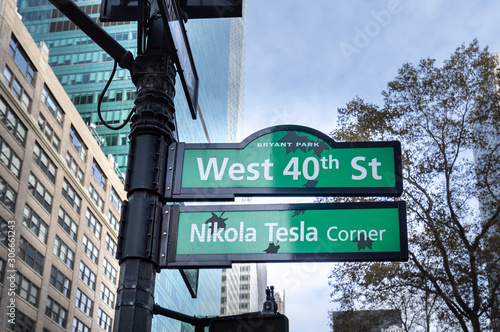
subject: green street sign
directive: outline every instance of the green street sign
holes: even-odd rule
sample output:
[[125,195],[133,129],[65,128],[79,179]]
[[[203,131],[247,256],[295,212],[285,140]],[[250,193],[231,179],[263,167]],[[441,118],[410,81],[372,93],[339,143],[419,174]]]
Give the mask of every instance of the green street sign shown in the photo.
[[162,267],[171,268],[226,267],[237,262],[330,262],[353,261],[406,261],[408,257],[406,219],[406,203],[402,201],[387,202],[335,203],[256,205],[211,205],[191,206],[169,205],[166,210],[160,254]]
[[273,127],[262,130],[250,136],[240,143],[199,144],[175,143],[170,146],[165,196],[170,200],[176,201],[197,200],[230,200],[238,196],[400,196],[403,190],[402,183],[401,148],[398,141],[382,142],[358,142],[342,143],[333,141],[330,137],[310,128],[299,126],[286,125]]

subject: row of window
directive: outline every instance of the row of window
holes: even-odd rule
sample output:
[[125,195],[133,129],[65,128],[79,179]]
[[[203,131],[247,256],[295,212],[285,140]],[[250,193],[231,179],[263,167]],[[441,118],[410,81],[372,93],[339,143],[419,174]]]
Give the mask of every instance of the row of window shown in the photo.
[[[45,257],[30,243],[21,235],[19,247],[18,257],[37,273],[42,275]],[[56,236],[53,253],[58,257],[71,269],[73,269],[75,254],[58,236]],[[95,290],[96,275],[81,260],[79,268],[79,277],[93,290]],[[88,238],[84,235],[84,241],[82,245],[82,249],[93,262],[97,264],[98,250]],[[117,271],[108,260],[104,258],[102,273],[114,284],[116,284],[117,278]],[[0,243],[7,246],[8,234],[7,222],[0,218]],[[57,269],[52,266],[52,272],[54,280],[63,277],[58,277]],[[59,291],[65,295],[65,292],[51,282]]]
[[[68,311],[57,302],[50,297],[47,298],[45,315],[62,327],[66,329]],[[8,321],[6,328],[12,331],[35,331],[36,324],[35,321],[30,318],[22,312],[16,309],[15,322]],[[111,332],[112,318],[105,313],[101,308],[99,308],[97,321],[99,326],[107,332]],[[90,328],[83,323],[76,317],[73,317],[72,331],[77,332],[91,332]],[[45,328],[44,331],[48,331]]]
[[52,94],[47,88],[45,85],[42,91],[42,104],[44,104],[50,113],[56,120],[57,124],[58,123],[61,127],[64,119],[64,113]]
[[10,40],[9,47],[9,53],[14,60],[21,71],[31,85],[34,86],[35,76],[35,69],[34,67],[17,40],[13,35]]
[[40,216],[33,211],[29,205],[26,205],[24,209],[23,218],[23,224],[45,244],[47,239],[48,232],[49,226],[42,220]]
[[26,111],[28,111],[32,101],[28,94],[21,84],[17,79],[9,68],[6,65],[4,68],[3,75],[5,84],[9,87],[11,91],[20,102],[22,107]]
[[53,128],[48,124],[44,116],[40,113],[38,117],[38,124],[40,129],[45,135],[48,140],[56,150],[57,151],[59,151],[60,144],[61,140],[58,135],[54,132]]
[[0,95],[0,123],[3,123],[7,129],[7,131],[11,133],[18,142],[24,147],[27,133],[27,127],[22,123],[17,115],[8,105],[4,99]]
[[[47,45],[49,49],[54,49],[54,48],[71,46],[76,45],[94,45],[95,43],[93,40],[86,36],[77,36],[69,38],[59,38],[52,40],[47,41]],[[118,41],[129,40],[136,40],[137,36],[136,31],[130,31],[128,32],[111,32],[109,33],[112,38]],[[119,75],[119,69],[116,74]],[[27,14],[26,12],[23,16]],[[128,70],[125,71],[128,73]],[[28,21],[28,19],[25,20]]]
[[[9,53],[14,60],[20,70],[31,85],[34,86],[35,76],[36,70],[17,40],[14,35],[12,35],[9,44]],[[21,102],[22,106],[27,112],[31,103],[31,99],[24,90],[18,80],[14,76],[11,70],[6,66],[3,73],[5,83],[9,86],[14,94]],[[42,93],[42,102],[54,117],[59,125],[62,125],[64,114],[62,110],[49,90],[44,86]]]
[[92,184],[89,184],[89,194],[92,200],[101,211],[102,212],[103,212],[104,206],[104,202],[102,198],[100,196],[97,191]]
[[37,141],[34,145],[33,155],[33,159],[35,163],[49,179],[53,183],[55,183],[57,168],[55,164],[45,151],[41,147]]
[[[15,96],[20,102],[21,106],[25,111],[29,112],[29,108],[32,102],[32,100],[9,68],[5,65],[3,72],[4,83],[7,85]],[[64,114],[52,95],[45,85],[42,91],[42,102],[54,117],[59,125],[62,126]],[[22,126],[19,130],[15,125],[15,121],[10,121],[13,124],[12,131],[21,131],[19,138],[15,135],[24,147],[24,140],[26,132],[26,127]],[[0,104],[1,113],[5,113],[4,109],[8,108],[4,100],[2,100]],[[53,132],[50,127],[46,133],[47,137],[52,135]],[[42,127],[40,118],[38,124]],[[51,142],[55,143],[59,146],[59,142]],[[10,132],[12,129],[8,128]],[[18,118],[15,114],[14,117]],[[9,125],[3,121],[6,125]]]
[[88,150],[86,146],[81,138],[74,128],[75,127],[71,126],[69,136],[69,140],[72,144],[75,149],[76,150],[83,161],[86,161],[87,152]]
[[20,158],[18,156],[3,138],[0,135],[0,162],[6,166],[11,172],[15,177],[19,178],[22,163]]
[[6,208],[12,212],[14,212],[15,204],[17,198],[17,194],[12,187],[10,187],[8,183],[1,177],[0,178],[0,203],[3,203]]
[[[72,86],[80,84],[99,83],[106,83],[113,72],[110,70],[101,70],[103,71],[88,73],[81,73],[61,74],[57,76],[63,85],[67,85],[68,84]],[[114,98],[117,94],[121,94],[119,100],[125,99],[123,100],[134,100],[132,97],[136,95],[136,91],[131,84],[128,89],[112,89],[107,92]],[[121,81],[129,82],[131,78],[129,71],[124,69],[115,71],[115,75],[112,82]],[[60,55],[59,58],[72,60],[77,63],[80,55],[75,55],[72,54]],[[90,96],[87,94],[75,94],[70,96],[73,101],[75,97],[82,98],[87,98],[84,96]],[[90,53],[95,57],[98,58],[101,53],[99,52]],[[83,55],[89,53],[80,53]],[[85,58],[81,57],[82,61]],[[94,97],[94,94],[90,95]],[[93,100],[97,102],[97,99]]]
[[59,208],[58,219],[58,223],[63,229],[70,237],[72,240],[76,241],[76,238],[78,230],[78,226],[62,207]]
[[80,168],[75,160],[69,152],[69,150],[66,155],[66,161],[67,165],[70,169],[70,170],[80,183],[83,184],[83,179],[84,175],[82,169]]
[[[49,28],[49,33],[57,32],[62,31],[73,31],[78,29],[78,27],[72,22],[68,20],[63,20],[65,21],[61,21],[51,22]],[[91,17],[92,20],[96,23],[103,27],[122,25],[127,24],[131,24],[128,22],[102,22],[97,18]]]
[[[38,179],[31,172],[29,178],[28,192],[33,195],[38,202],[50,213],[51,211],[53,197]],[[75,212],[80,213],[82,199],[65,178],[63,181],[61,194],[67,201],[74,210]],[[52,161],[48,157],[43,158],[44,153],[35,143],[35,148],[39,151],[34,153],[34,160],[53,182],[55,178],[55,173],[57,169]],[[97,193],[91,184],[89,187],[89,193],[94,202],[103,211],[103,200]],[[120,210],[122,202],[112,187],[110,197],[110,199],[113,205],[118,210]]]
[[[131,101],[135,101],[136,91],[110,90],[102,99],[103,103],[114,102]],[[74,105],[91,104],[95,104],[98,102],[99,96],[93,93],[86,93],[84,94],[74,94],[70,97]],[[81,81],[75,80],[76,81],[70,80],[70,85],[80,84],[93,83],[90,79],[86,79],[86,76],[84,76]]]
[[31,172],[28,181],[28,192],[35,197],[35,198],[47,211],[50,215],[51,211],[53,197],[41,182]]

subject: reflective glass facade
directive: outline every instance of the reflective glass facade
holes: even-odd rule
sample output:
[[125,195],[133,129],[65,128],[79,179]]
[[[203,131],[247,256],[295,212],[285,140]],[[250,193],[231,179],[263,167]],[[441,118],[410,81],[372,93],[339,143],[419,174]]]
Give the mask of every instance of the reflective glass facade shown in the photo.
[[[199,103],[201,114],[197,120],[192,120],[187,105],[179,77],[177,77],[175,98],[177,126],[180,141],[191,142],[222,142],[239,139],[238,135],[241,128],[243,105],[244,31],[244,19],[204,19],[187,21],[186,27],[200,82]],[[112,154],[120,168],[124,173],[128,149],[129,125],[119,131],[112,131],[103,126],[97,115],[97,102],[106,82],[110,78],[113,66],[113,59],[102,50],[88,37],[79,30],[46,0],[21,0],[17,3],[24,23],[36,42],[44,41],[50,50],[48,62],[86,123],[96,125],[96,130],[102,140],[102,149],[106,155]],[[102,112],[105,121],[115,126],[123,122],[134,105],[136,90],[131,80],[128,70],[118,68],[111,84],[103,99]],[[109,34],[135,55],[137,50],[137,25],[133,22],[101,23]],[[98,21],[100,1],[77,1],[80,7],[91,17]]]
[[[245,19],[215,19],[189,20],[186,24],[189,40],[200,82],[198,120],[192,120],[180,80],[177,75],[175,103],[178,140],[185,142],[222,142],[239,140],[242,123],[243,100]],[[129,125],[118,131],[110,130],[103,126],[97,115],[97,100],[112,72],[113,60],[92,41],[80,31],[46,0],[18,0],[18,9],[28,30],[36,42],[44,41],[49,49],[49,64],[87,125],[93,124],[100,138],[101,148],[106,155],[112,154],[121,171],[125,172],[128,149]],[[157,277],[155,297],[157,303],[164,307],[190,315],[218,315],[220,310],[220,270],[200,270],[198,293],[198,298],[192,299],[179,272],[175,270],[163,270]],[[101,109],[105,120],[110,124],[116,126],[124,121],[133,107],[136,91],[128,71],[119,68],[104,98]],[[108,33],[136,56],[137,52],[137,28],[135,22],[102,23]],[[154,331],[192,331],[191,326],[171,319],[156,317],[153,322]],[[98,21],[100,1],[75,1],[88,15]]]

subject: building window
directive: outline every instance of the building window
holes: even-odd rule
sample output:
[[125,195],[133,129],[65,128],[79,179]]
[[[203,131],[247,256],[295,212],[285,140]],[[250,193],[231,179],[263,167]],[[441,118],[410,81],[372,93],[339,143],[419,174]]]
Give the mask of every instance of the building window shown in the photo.
[[73,321],[72,332],[91,332],[90,328],[84,324],[79,320],[75,317],[74,317]]
[[113,267],[107,260],[108,259],[104,258],[103,271],[103,272],[109,280],[113,282],[113,284],[116,284],[116,277],[117,271]]
[[82,247],[82,251],[97,265],[99,252],[96,246],[88,239],[86,235],[83,236]]
[[6,183],[4,179],[0,177],[0,202],[4,204],[6,208],[10,210],[12,212],[14,212],[15,204],[17,196],[16,192]]
[[58,151],[60,146],[60,138],[55,134],[53,129],[47,122],[44,116],[40,113],[38,119],[38,123],[39,127],[41,130],[45,135],[45,136],[56,150]]
[[36,307],[38,305],[38,301],[40,292],[40,288],[36,286],[29,280],[24,276],[18,272],[15,274],[16,293],[18,295],[32,305]]
[[248,293],[242,293],[244,294],[239,294],[239,299],[242,300],[248,300],[250,298],[250,294]]
[[240,290],[248,290],[249,288],[249,284],[240,284]]
[[115,257],[117,246],[116,242],[112,239],[110,235],[107,232],[106,237],[106,239],[105,244],[106,248],[110,253],[113,257]]
[[102,226],[101,224],[90,211],[91,210],[87,209],[86,214],[86,221],[85,219],[86,224],[95,235],[99,240],[100,238],[100,237]]
[[114,304],[115,296],[113,292],[107,287],[103,284],[105,283],[101,283],[101,287],[100,294],[101,299],[109,306],[113,309],[114,309]]
[[57,171],[57,167],[56,167],[54,162],[49,158],[47,154],[40,146],[37,141],[35,142],[33,154],[33,158],[34,162],[38,165],[44,174],[46,174],[49,179],[52,183],[55,183],[55,179]]
[[34,86],[35,69],[29,59],[20,45],[16,38],[12,35],[10,40],[9,47],[9,53],[15,61],[17,65],[30,84]]
[[23,224],[28,228],[45,244],[47,239],[48,230],[48,226],[28,205],[25,205],[23,217]]
[[59,210],[58,219],[58,223],[71,238],[75,241],[76,241],[76,237],[78,228],[77,224],[72,220],[66,212],[65,210],[60,207]]
[[66,327],[67,319],[67,310],[62,307],[59,303],[55,301],[49,296],[47,298],[46,306],[45,315],[51,319],[59,325],[64,328]]
[[39,181],[32,173],[30,173],[29,180],[28,188],[28,192],[33,195],[38,202],[50,213],[51,211],[51,206],[53,197],[43,185]]
[[119,224],[117,219],[111,211],[110,209],[108,212],[108,219],[110,223],[114,230],[118,233],[119,231]]
[[98,313],[98,325],[102,328],[107,332],[111,332],[112,322],[112,321],[111,317],[106,314],[101,308],[99,308]]
[[95,160],[93,160],[91,173],[93,174],[96,180],[103,189],[106,190],[106,187],[107,179],[101,169],[98,165]]
[[10,69],[6,65],[3,72],[4,81],[8,87],[10,87],[12,92],[20,102],[21,106],[24,110],[28,112],[31,104],[31,99],[27,93],[22,87],[22,86],[12,73]]
[[66,265],[72,269],[73,269],[74,263],[74,252],[57,236],[56,236],[54,244],[54,248],[53,253],[61,259]]
[[[6,266],[6,261],[0,258],[0,284],[3,284],[4,276],[5,276]],[[2,223],[0,223],[0,227],[4,225],[3,224],[3,221],[0,220]],[[0,239],[1,237],[1,232],[0,234]]]
[[66,157],[67,166],[69,167],[71,171],[82,185],[83,181],[83,172],[78,165],[69,152],[67,152]]
[[64,118],[64,114],[62,110],[55,100],[55,99],[52,94],[48,89],[45,85],[42,91],[42,98],[41,100],[42,102],[55,119],[57,123],[61,126]]
[[4,124],[7,129],[16,139],[24,147],[27,131],[26,126],[21,122],[19,118],[11,108],[10,108],[2,97],[0,97],[0,122]]
[[249,272],[250,270],[250,266],[240,266],[240,272]]
[[82,160],[85,161],[86,159],[87,152],[87,148],[83,141],[76,131],[72,125],[70,129],[69,140],[75,149],[78,153]]
[[[8,236],[9,226],[7,222],[1,217],[0,218],[0,244],[1,244],[7,247],[8,245]],[[0,279],[0,283],[2,280],[4,279]]]
[[96,276],[90,269],[90,268],[81,261],[80,264],[79,274],[79,278],[85,282],[91,289],[95,291]]
[[35,321],[31,319],[19,310],[16,310],[15,315],[15,322],[14,324],[9,321],[7,323],[7,329],[18,332],[30,332],[35,331]]
[[10,87],[12,83],[14,77],[11,70],[6,66],[4,68],[3,75],[4,81],[6,84],[6,85]]
[[27,94],[25,90],[23,90],[20,97],[21,107],[27,112],[29,112],[30,104],[31,106],[32,101],[28,94]]
[[71,185],[69,185],[68,180],[64,179],[62,187],[62,196],[65,197],[68,202],[73,209],[78,213],[80,212],[81,198],[75,191]]
[[93,302],[90,298],[79,289],[77,289],[75,301],[75,305],[86,314],[90,317],[92,316]]
[[44,256],[37,251],[31,244],[22,237],[21,236],[19,243],[19,248],[18,257],[22,260],[36,272],[41,275],[42,275],[43,270]]
[[18,80],[15,77],[12,82],[12,86],[11,90],[18,99],[20,99],[22,91],[22,87]]
[[240,277],[240,281],[248,281],[250,279],[249,275],[241,275]]
[[50,278],[50,284],[54,286],[61,293],[68,298],[70,297],[71,281],[70,279],[66,277],[63,273],[56,268],[57,267],[52,266]]
[[120,211],[122,203],[122,202],[119,198],[119,197],[113,187],[111,188],[110,199],[114,207],[119,211]]
[[247,303],[240,303],[239,305],[239,309],[247,309],[249,308],[249,304]]
[[95,188],[94,188],[92,184],[90,184],[89,187],[89,194],[92,199],[92,200],[101,211],[103,211],[103,200],[99,195]]
[[19,178],[21,167],[21,159],[17,155],[1,136],[0,139],[0,161],[11,171],[13,175]]

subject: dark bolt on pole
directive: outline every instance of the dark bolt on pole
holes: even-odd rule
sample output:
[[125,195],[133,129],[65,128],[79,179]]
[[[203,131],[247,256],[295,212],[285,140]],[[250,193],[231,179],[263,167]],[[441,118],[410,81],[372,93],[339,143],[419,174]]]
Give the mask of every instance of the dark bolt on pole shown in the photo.
[[[120,269],[115,318],[114,332],[136,331],[147,332],[151,331],[153,313],[155,282],[156,273],[159,272],[159,239],[161,227],[164,188],[168,147],[174,140],[174,119],[175,71],[172,54],[164,50],[165,44],[157,40],[151,42],[147,51],[135,59],[133,73],[133,80],[137,87],[137,93],[131,127],[129,152],[125,186],[128,201],[123,204],[117,257],[120,261]],[[152,27],[162,27],[162,23],[152,25],[150,36],[158,36],[163,39],[164,34]]]

